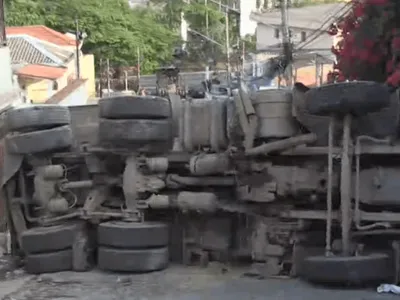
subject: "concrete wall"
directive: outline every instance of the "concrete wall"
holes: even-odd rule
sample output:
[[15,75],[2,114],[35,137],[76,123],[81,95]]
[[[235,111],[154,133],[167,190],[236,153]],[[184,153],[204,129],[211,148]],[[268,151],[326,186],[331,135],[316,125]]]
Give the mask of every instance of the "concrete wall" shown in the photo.
[[95,67],[95,62],[94,55],[92,54],[87,54],[82,57],[81,62],[81,76],[83,79],[87,79],[86,83],[86,87],[88,92],[89,97],[94,97],[96,96]]
[[264,24],[258,24],[256,28],[256,49],[258,50],[262,50],[269,47],[277,44],[281,42],[281,40],[277,38],[274,37],[274,30],[272,27],[263,25]]
[[[316,70],[315,66],[306,66],[308,67],[303,67],[298,69],[297,72],[296,81],[301,82],[307,86],[311,86],[316,85]],[[333,65],[331,64],[324,64],[323,67],[322,74],[323,82],[326,82],[328,72],[332,70]]]
[[11,92],[14,88],[12,79],[13,73],[12,75],[11,63],[10,52],[8,47],[0,47],[0,94],[7,93]]
[[[271,46],[281,43],[282,39],[282,33],[280,30],[278,39],[275,36],[275,28],[272,26],[268,26],[258,22],[256,30],[256,44],[257,50],[263,50]],[[308,43],[304,48],[312,50],[313,49],[319,49],[323,48],[330,49],[333,44],[333,38],[327,34],[325,34]],[[313,30],[308,31],[304,29],[292,27],[290,29],[292,34],[291,36],[291,40],[295,45],[302,42],[302,32],[305,32],[307,41],[313,40],[310,37],[312,33],[315,37],[315,34]]]
[[87,89],[85,84],[83,84],[80,86],[74,91],[67,96],[64,100],[59,103],[60,105],[64,105],[73,106],[82,105],[86,104],[89,97],[88,94]]
[[22,78],[21,77],[19,78],[20,86],[25,88],[26,93],[28,100],[32,101],[34,103],[42,103],[52,95],[57,92],[57,90],[53,90],[53,81],[45,79]]

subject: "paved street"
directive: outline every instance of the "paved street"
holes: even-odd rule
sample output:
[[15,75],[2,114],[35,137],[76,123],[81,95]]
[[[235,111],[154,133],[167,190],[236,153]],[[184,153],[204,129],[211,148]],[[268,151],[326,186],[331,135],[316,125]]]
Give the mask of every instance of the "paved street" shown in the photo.
[[14,275],[9,273],[8,277],[15,277],[0,283],[0,299],[5,300],[94,300],[201,300],[207,299],[224,300],[251,300],[266,299],[289,300],[315,300],[319,299],[330,300],[365,300],[394,299],[400,296],[385,294],[378,294],[373,290],[358,290],[326,289],[309,285],[298,280],[278,279],[259,280],[250,278],[242,278],[242,270],[230,270],[224,274],[218,266],[212,266],[206,269],[194,268],[172,267],[166,271],[149,274],[135,275],[129,275],[107,274],[97,271],[82,273],[67,272],[37,276],[29,276],[21,274]]

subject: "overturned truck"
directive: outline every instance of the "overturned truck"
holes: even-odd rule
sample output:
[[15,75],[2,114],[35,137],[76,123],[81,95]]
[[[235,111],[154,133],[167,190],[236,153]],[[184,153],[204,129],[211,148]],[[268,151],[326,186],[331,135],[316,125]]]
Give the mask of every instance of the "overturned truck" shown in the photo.
[[122,272],[148,272],[167,268],[169,262],[206,265],[210,260],[249,263],[252,271],[264,276],[286,275],[299,276],[311,281],[358,283],[380,280],[397,280],[399,263],[399,221],[400,169],[398,163],[400,148],[397,144],[399,111],[399,97],[379,84],[370,82],[346,82],[309,89],[298,84],[292,89],[269,89],[251,93],[242,82],[240,89],[200,99],[183,98],[170,92],[166,97],[148,96],[123,96],[104,98],[96,105],[65,107],[50,105],[36,105],[13,108],[2,114],[4,125],[2,190],[13,240],[13,254],[24,258],[26,272],[41,273],[68,270],[85,271],[96,265],[102,270]]

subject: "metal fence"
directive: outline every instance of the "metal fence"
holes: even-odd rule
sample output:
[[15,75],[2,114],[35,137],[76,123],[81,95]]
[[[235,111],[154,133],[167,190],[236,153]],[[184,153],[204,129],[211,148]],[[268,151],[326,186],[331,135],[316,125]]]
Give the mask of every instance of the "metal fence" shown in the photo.
[[[113,79],[106,80],[108,79],[97,80],[97,89],[98,91],[110,88],[110,90],[116,91],[129,90],[137,90],[139,85],[138,84],[138,76],[126,76],[125,78]],[[206,72],[183,72],[179,74],[185,87],[195,86],[201,83],[206,77]],[[140,78],[140,87],[147,88],[151,87],[155,87],[157,83],[157,77],[154,73],[153,75],[142,75]],[[218,76],[221,81],[224,82],[226,78],[226,71],[218,71]]]

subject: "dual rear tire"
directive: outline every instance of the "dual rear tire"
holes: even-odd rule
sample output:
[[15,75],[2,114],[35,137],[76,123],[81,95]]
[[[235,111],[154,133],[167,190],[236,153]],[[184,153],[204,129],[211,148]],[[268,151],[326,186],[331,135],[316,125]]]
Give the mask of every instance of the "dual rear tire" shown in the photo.
[[[166,223],[146,222],[141,223],[117,221],[111,221],[99,224],[97,231],[97,262],[99,269],[106,271],[140,273],[162,270],[167,268],[169,260],[168,241],[169,232]],[[47,227],[37,227],[26,230],[21,236],[21,247],[25,254],[25,269],[27,273],[34,274],[49,273],[73,270],[78,271],[86,271],[92,268],[95,263],[94,259],[96,246],[94,242],[93,234],[86,229],[86,224],[82,222],[78,222]]]
[[169,150],[172,146],[174,126],[172,119],[172,109],[170,101],[168,99],[156,96],[117,96],[113,97],[104,98],[99,101],[99,140],[104,146],[128,148],[132,148],[146,152],[156,152]]
[[141,223],[117,221],[101,223],[98,228],[98,267],[103,270],[117,272],[129,272],[142,273],[162,270],[167,268],[169,259],[168,244],[168,226],[162,223],[148,222]]
[[70,113],[68,107],[64,107],[56,105],[35,105],[31,106],[25,106],[18,108],[11,109],[5,113],[5,123],[8,134],[5,137],[6,146],[9,153],[23,155],[57,151],[71,147],[73,143],[73,137],[72,130],[70,126],[71,120]]
[[74,222],[60,225],[45,227],[37,227],[29,229],[22,233],[21,238],[21,247],[25,255],[25,269],[27,273],[34,274],[49,273],[73,270],[76,271],[88,271],[93,265],[94,255],[94,250],[93,243],[85,223],[81,222]]

